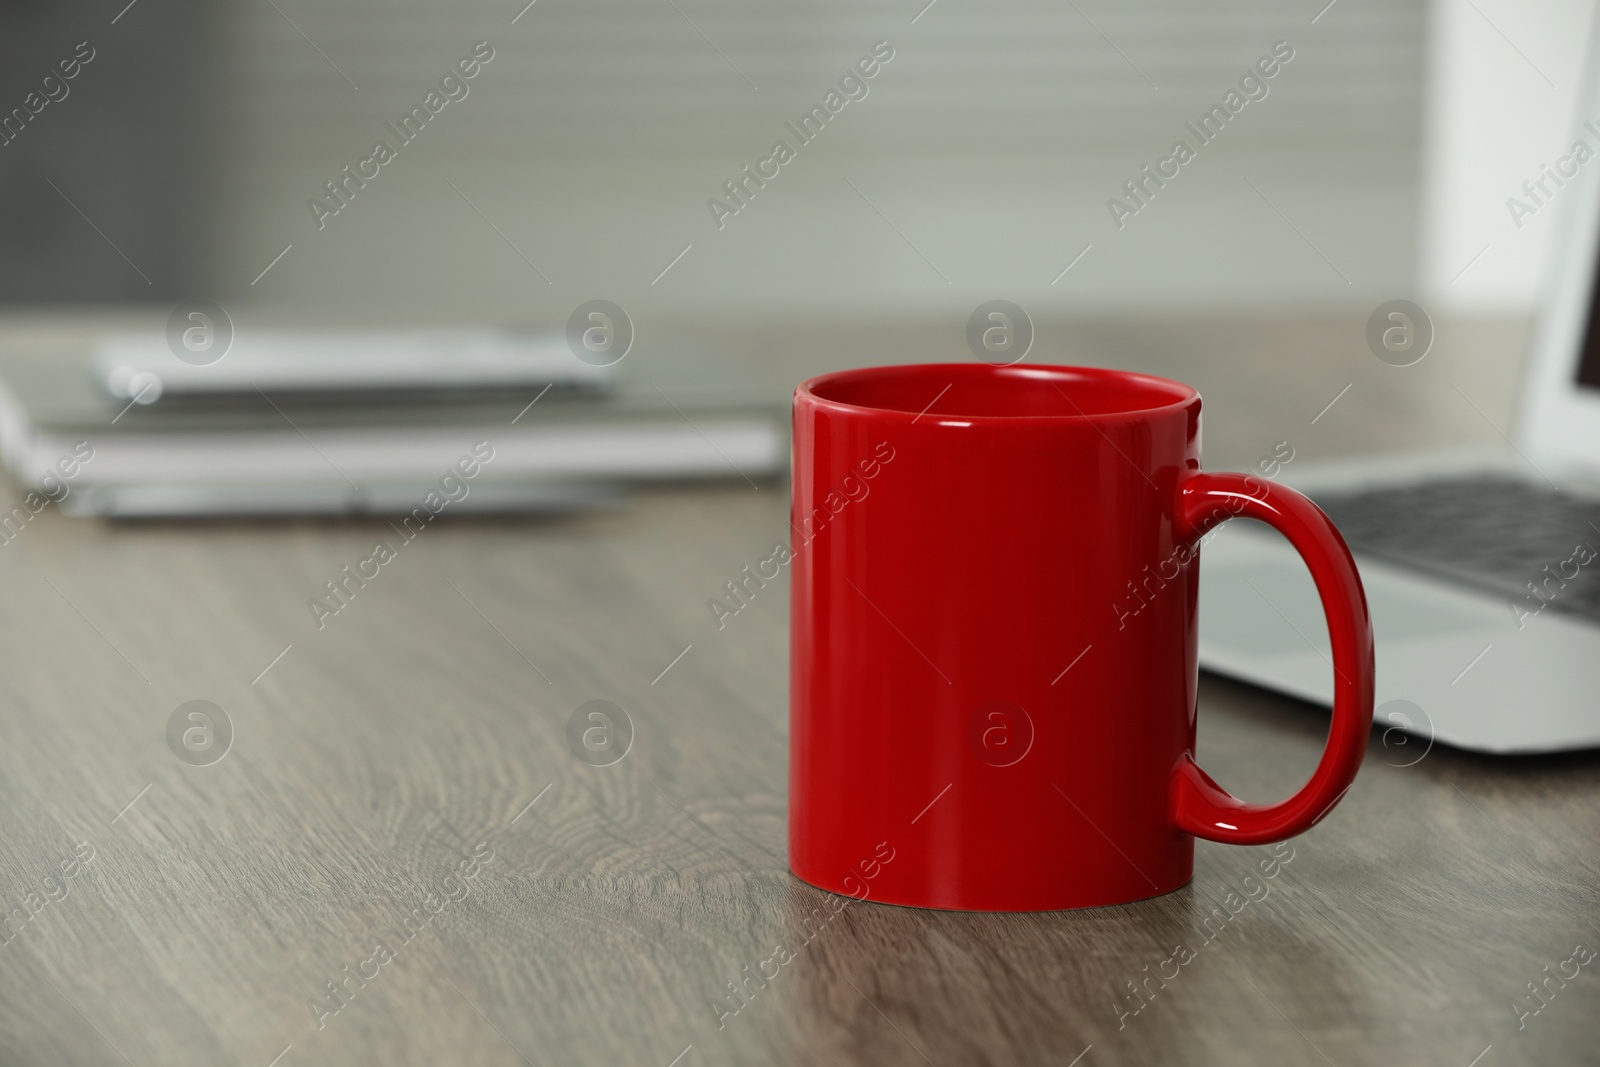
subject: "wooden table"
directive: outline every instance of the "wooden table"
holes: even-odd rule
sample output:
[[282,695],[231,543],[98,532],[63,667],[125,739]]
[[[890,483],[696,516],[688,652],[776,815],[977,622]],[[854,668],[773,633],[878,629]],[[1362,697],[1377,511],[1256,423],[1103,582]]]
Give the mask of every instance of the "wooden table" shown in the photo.
[[[0,550],[0,630],[10,663],[0,692],[0,907],[10,909],[0,950],[0,1064],[674,1064],[1387,1064],[1582,1064],[1600,1061],[1600,959],[1582,967],[1535,1016],[1525,984],[1562,968],[1579,944],[1600,950],[1600,758],[1487,759],[1374,734],[1366,767],[1345,802],[1264,882],[1257,864],[1272,851],[1199,844],[1194,883],[1156,901],[1080,912],[1010,915],[933,913],[859,902],[808,936],[805,921],[829,900],[785,870],[787,591],[775,582],[719,631],[705,601],[785,535],[783,486],[738,487],[653,491],[618,512],[549,520],[443,521],[406,545],[320,629],[305,602],[393,533],[381,521],[106,525],[41,514]],[[1201,751],[1208,770],[1252,800],[1285,796],[1313,767],[1327,724],[1323,710],[1209,677],[1201,685]],[[569,748],[568,720],[596,698],[620,704],[633,724],[631,747],[618,763],[592,767]],[[169,718],[192,699],[220,706],[234,737],[181,761],[167,739]],[[781,945],[795,958],[739,1002],[729,992]],[[1270,893],[1233,911],[1251,873]]]
[[[1482,1065],[1595,1063],[1600,961],[1585,967],[1520,1032],[1511,1006],[1581,943],[1597,948],[1600,764],[1593,755],[1506,761],[1452,752],[1384,742],[1377,732],[1358,785],[1269,882],[1256,869],[1270,851],[1199,844],[1194,884],[1153,902],[1083,912],[978,916],[853,903],[808,940],[802,920],[827,899],[785,871],[786,591],[774,583],[719,632],[704,601],[745,562],[764,556],[785,527],[780,488],[650,493],[628,511],[568,519],[441,524],[409,544],[319,632],[304,601],[387,532],[380,522],[102,527],[42,515],[0,552],[7,590],[0,626],[13,665],[0,696],[4,890],[13,936],[0,952],[0,1063],[256,1064],[324,1063],[739,1063],[1050,1064],[1085,1063],[1401,1063]],[[1248,797],[1285,795],[1313,766],[1327,722],[1321,710],[1210,678],[1201,687],[1202,752],[1209,768]],[[568,750],[566,723],[578,705],[599,697],[621,705],[635,726],[631,749],[613,766],[588,766]],[[235,728],[230,751],[210,766],[181,763],[163,736],[172,711],[193,698],[216,702]],[[796,958],[733,1014],[728,989],[784,945]],[[1212,914],[1252,871],[1270,893],[1221,923]],[[406,928],[422,884],[438,894]],[[345,1003],[325,999],[329,981],[345,981]],[[1181,943],[1195,958],[1166,964]]]

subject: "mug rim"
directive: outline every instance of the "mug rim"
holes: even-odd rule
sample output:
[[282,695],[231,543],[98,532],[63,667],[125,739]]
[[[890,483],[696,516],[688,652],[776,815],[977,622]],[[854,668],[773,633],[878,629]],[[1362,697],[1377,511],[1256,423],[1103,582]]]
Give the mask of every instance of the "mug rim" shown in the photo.
[[[1086,422],[1098,424],[1140,420],[1183,412],[1199,404],[1200,394],[1193,386],[1168,378],[1119,369],[1052,364],[1002,365],[974,362],[891,364],[849,369],[821,374],[802,381],[795,389],[794,404],[804,402],[827,410],[904,423],[923,421],[928,425],[963,428],[981,424],[995,426]],[[911,379],[946,377],[950,380],[991,376],[1017,380],[1079,381],[1090,379],[1143,389],[1171,398],[1160,402],[1134,405],[1107,412],[998,415],[941,414],[929,416],[925,407],[921,412],[830,398],[817,391],[832,385],[846,385],[883,377]]]

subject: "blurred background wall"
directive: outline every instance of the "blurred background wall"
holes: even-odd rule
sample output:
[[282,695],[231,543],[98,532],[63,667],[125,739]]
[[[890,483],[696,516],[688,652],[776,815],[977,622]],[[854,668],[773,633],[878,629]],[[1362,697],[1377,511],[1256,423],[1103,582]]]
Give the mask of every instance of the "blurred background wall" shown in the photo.
[[1576,99],[1595,6],[1592,0],[1533,0],[1525,4],[1492,0],[1433,0],[1429,13],[1424,139],[1419,291],[1442,313],[1464,316],[1526,316],[1537,306],[1559,212],[1543,211],[1513,220],[1506,201],[1566,152],[1586,119],[1600,122],[1600,114],[1586,114]]
[[[559,322],[580,301],[605,295],[642,314],[887,316],[1005,296],[1044,309],[1266,313],[1309,305],[1365,305],[1413,291],[1467,308],[1523,313],[1534,297],[1548,217],[1512,229],[1503,200],[1562,149],[1592,0],[1317,0],[900,2],[673,0],[461,0],[275,0],[82,3],[15,0],[0,6],[0,105],[9,110],[82,39],[97,57],[0,157],[0,300],[248,299],[341,320]],[[1280,40],[1295,54],[1254,101],[1119,230],[1105,202],[1178,139]],[[895,58],[721,230],[705,203],[788,131],[880,39]],[[320,229],[307,202],[362,158],[481,39],[495,55],[467,88]]]
[[[1048,293],[1064,302],[1240,304],[1316,299],[1343,280],[1272,210],[1266,195],[1353,281],[1383,293],[1407,283],[1415,268],[1424,6],[1344,1],[1312,26],[1315,5],[1240,0],[1202,5],[1168,0],[1131,4],[941,0],[917,16],[923,3],[708,3],[703,0],[542,0],[511,25],[517,4],[366,1],[285,11],[361,88],[352,88],[268,4],[244,4],[233,17],[234,147],[229,152],[226,276],[250,277],[289,241],[298,260],[272,280],[273,295],[313,302],[335,291],[354,301],[413,306],[447,296],[488,316],[540,314],[622,286],[633,301],[687,301],[710,314],[771,308],[867,311],[952,299],[966,305],[1004,293]],[[449,109],[359,206],[316,232],[303,201],[481,37],[497,52],[457,111]],[[1264,100],[1251,105],[1138,217],[1118,231],[1105,204],[1281,38],[1296,50]],[[881,38],[896,55],[829,127],[719,232],[705,203],[745,164],[754,164],[830,87]],[[448,177],[554,284],[545,284],[446,181]],[[1049,284],[1086,245],[1094,246],[1068,278]],[[693,249],[653,288],[649,281],[689,244]]]
[[202,280],[217,247],[208,200],[221,194],[214,179],[231,145],[210,113],[210,100],[220,82],[220,42],[233,39],[222,10],[205,0],[174,0],[140,5],[112,22],[122,7],[48,0],[0,1],[0,301],[7,303],[171,301]]
[[[75,245],[99,240],[64,203],[49,204],[29,242],[6,243],[10,277],[23,277],[42,245],[94,267],[61,291],[124,298],[185,290],[348,309],[352,315],[438,311],[509,320],[560,318],[578,301],[600,293],[703,310],[884,309],[1030,293],[1065,305],[1150,307],[1153,301],[1248,308],[1404,289],[1416,273],[1427,10],[1423,4],[1341,0],[1312,23],[1325,2],[1093,2],[779,3],[699,0],[541,0],[517,17],[520,3],[393,0],[137,3],[112,26],[110,7],[35,2],[7,5],[6,26],[31,30],[5,47],[41,68],[88,36],[100,54],[60,105],[0,156],[16,203],[49,203],[37,174],[64,176],[84,212],[152,279],[150,287],[116,255],[85,255]],[[1135,219],[1115,228],[1105,201],[1154,161],[1280,39],[1295,50],[1264,99],[1252,103]],[[495,58],[392,164],[319,232],[306,201],[357,160],[479,40],[490,41]],[[895,56],[811,145],[720,231],[705,204],[744,164],[753,164],[814,104],[880,39]],[[27,62],[7,63],[7,100],[36,80]],[[294,248],[253,288],[250,281],[287,245]],[[1088,245],[1091,251],[1053,287],[1050,281]],[[653,287],[650,281],[689,245],[691,250]]]

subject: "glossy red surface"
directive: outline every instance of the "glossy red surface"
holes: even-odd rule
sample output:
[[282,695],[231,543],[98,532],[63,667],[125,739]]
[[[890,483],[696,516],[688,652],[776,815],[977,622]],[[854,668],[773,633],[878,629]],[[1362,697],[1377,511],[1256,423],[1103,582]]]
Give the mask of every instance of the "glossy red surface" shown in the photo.
[[[792,549],[790,865],[798,877],[830,891],[891,903],[953,909],[1034,910],[1124,903],[1176,889],[1192,876],[1192,835],[1240,843],[1277,841],[1313,826],[1346,791],[1361,761],[1372,716],[1373,652],[1365,601],[1349,553],[1327,519],[1303,496],[1259,478],[1199,472],[1199,395],[1175,381],[1097,369],[971,363],[862,369],[811,379],[795,391]],[[1215,523],[1237,514],[1277,525],[1306,558],[1328,613],[1339,680],[1328,750],[1307,786],[1279,805],[1247,805],[1230,796],[1194,765],[1198,538]]]

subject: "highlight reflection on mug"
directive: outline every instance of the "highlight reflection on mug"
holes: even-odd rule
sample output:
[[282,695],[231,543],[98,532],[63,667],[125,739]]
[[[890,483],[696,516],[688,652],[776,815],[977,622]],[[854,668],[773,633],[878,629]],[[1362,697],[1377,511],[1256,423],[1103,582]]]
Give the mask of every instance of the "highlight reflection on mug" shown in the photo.
[[625,757],[631,747],[634,731],[631,719],[625,710],[613,702],[601,698],[582,703],[570,716],[566,728],[567,747],[577,759],[591,766],[602,767],[613,765]]
[[1007,700],[993,700],[980,705],[967,720],[967,737],[969,745],[980,759],[992,766],[999,767],[1011,766],[1021,761],[1030,752],[1034,737],[1034,727],[1028,712],[1019,705]]

